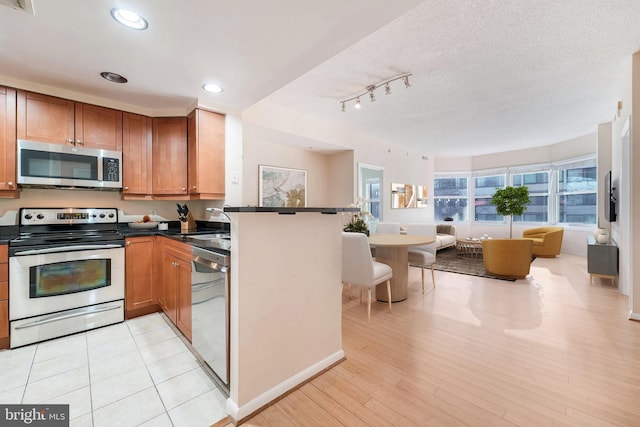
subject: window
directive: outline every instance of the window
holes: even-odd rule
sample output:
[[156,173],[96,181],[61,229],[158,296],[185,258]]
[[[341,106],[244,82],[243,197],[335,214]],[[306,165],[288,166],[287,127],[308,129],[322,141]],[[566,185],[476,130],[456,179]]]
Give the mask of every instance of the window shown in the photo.
[[505,188],[505,174],[500,175],[496,175],[476,177],[474,180],[474,188],[475,192],[474,207],[475,210],[474,215],[475,221],[503,221],[503,216],[498,214],[497,214],[495,206],[490,203],[491,198],[495,192],[496,188]]
[[368,201],[367,211],[371,214],[375,221],[380,221],[381,216],[380,201],[380,178],[370,178],[366,180],[366,198]]
[[513,186],[524,186],[528,187],[529,191],[530,202],[527,206],[525,214],[512,217],[514,222],[548,222],[549,214],[549,171],[540,171],[536,172],[516,173],[512,175]]
[[[513,217],[513,221],[523,223],[590,225],[597,224],[597,169],[595,156],[585,156],[560,162],[471,171],[467,175],[463,172],[434,174],[434,218],[438,222],[449,216],[458,221],[469,221],[484,222],[502,222],[506,219],[497,213],[490,201],[497,188],[503,188],[508,185],[515,186],[524,186],[528,188],[530,201],[523,215]],[[467,211],[468,202],[472,205],[472,212]]]
[[434,180],[434,210],[435,220],[443,220],[449,217],[457,221],[468,221],[468,177],[436,177]]
[[557,221],[559,223],[595,224],[597,220],[597,169],[594,165],[589,167],[576,167],[558,170],[558,180],[557,203],[558,208]]

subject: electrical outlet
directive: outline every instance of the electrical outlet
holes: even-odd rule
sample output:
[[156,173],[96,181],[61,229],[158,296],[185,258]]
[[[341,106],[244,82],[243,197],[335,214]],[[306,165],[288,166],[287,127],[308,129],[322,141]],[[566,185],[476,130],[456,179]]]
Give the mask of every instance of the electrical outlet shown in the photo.
[[150,211],[150,215],[155,216],[157,216],[158,212],[156,209],[151,209]]

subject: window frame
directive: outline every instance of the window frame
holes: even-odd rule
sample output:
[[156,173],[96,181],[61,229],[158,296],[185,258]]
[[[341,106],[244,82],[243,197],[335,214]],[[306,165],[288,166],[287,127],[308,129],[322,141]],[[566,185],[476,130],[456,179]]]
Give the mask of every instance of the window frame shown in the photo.
[[[466,219],[462,220],[453,218],[455,222],[465,223],[470,221],[469,203],[470,199],[470,182],[471,172],[448,172],[444,173],[434,173],[433,192],[434,218],[437,222],[445,220],[437,218],[436,211],[436,207],[438,203],[438,200],[447,199],[455,199],[466,200]],[[464,196],[452,195],[438,196],[436,182],[439,179],[466,179],[466,195]]]
[[490,200],[495,192],[495,190],[489,195],[478,195],[476,190],[477,188],[477,184],[476,180],[480,178],[497,177],[503,177],[503,183],[502,187],[495,187],[498,188],[504,188],[507,184],[508,175],[506,169],[501,169],[497,170],[485,170],[477,173],[473,173],[471,177],[471,183],[473,195],[473,206],[474,210],[473,215],[473,223],[500,224],[505,222],[505,217],[497,213],[495,214],[501,218],[493,220],[485,219],[477,220],[476,207],[477,199],[488,199]]
[[[554,224],[566,226],[578,227],[587,226],[596,226],[598,219],[598,202],[599,198],[598,189],[598,167],[596,157],[591,158],[577,159],[556,164],[555,170],[556,174],[554,181],[556,186],[555,197],[555,203],[556,211],[554,215]],[[595,220],[593,223],[579,222],[562,222],[560,219],[560,198],[565,195],[587,195],[590,194],[594,194],[595,198]],[[586,169],[588,168],[595,168],[595,187],[593,191],[582,190],[580,191],[560,191],[560,171],[572,169]]]

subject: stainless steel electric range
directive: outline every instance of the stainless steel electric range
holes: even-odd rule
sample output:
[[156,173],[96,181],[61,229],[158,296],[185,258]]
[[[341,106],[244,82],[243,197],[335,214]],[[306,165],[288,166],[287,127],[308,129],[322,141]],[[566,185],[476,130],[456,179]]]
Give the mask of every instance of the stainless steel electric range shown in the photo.
[[125,286],[124,237],[117,231],[118,213],[116,208],[22,208],[19,212],[19,237],[9,242],[9,264],[11,283],[9,301],[10,308],[11,348],[92,329],[124,321]]

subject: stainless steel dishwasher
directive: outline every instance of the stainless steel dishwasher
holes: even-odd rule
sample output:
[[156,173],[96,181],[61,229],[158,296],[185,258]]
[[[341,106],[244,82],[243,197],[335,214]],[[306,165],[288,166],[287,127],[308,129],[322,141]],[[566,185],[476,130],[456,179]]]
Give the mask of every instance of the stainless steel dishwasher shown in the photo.
[[226,251],[217,252],[192,246],[192,346],[201,359],[208,365],[225,387],[228,393],[229,385],[229,265],[230,257]]

